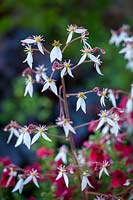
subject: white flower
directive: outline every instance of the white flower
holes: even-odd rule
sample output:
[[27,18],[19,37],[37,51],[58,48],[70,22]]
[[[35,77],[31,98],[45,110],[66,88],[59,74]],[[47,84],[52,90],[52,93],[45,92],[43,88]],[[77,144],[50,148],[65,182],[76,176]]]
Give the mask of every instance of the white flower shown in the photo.
[[35,135],[32,139],[31,146],[33,144],[42,136],[44,140],[51,141],[49,142],[53,141],[49,138],[48,137],[46,134],[48,129],[47,130],[46,126],[40,126],[36,128],[37,133]]
[[69,183],[68,175],[67,177],[65,166],[61,166],[57,168],[59,170],[59,174],[57,175],[56,180],[58,180],[63,177],[64,181],[66,185],[67,188]]
[[24,51],[26,52],[27,56],[26,58],[23,62],[23,63],[27,62],[31,69],[32,67],[33,62],[32,49],[30,45],[29,45],[27,46],[26,46]]
[[126,47],[125,47],[119,51],[120,54],[124,53],[125,54],[124,57],[126,59],[129,61],[132,61],[133,59],[133,39],[132,37],[132,42],[128,42],[126,43]]
[[71,25],[69,26],[68,26],[67,30],[69,33],[66,43],[66,44],[70,42],[72,38],[74,31],[76,33],[83,34],[87,29],[80,27],[75,26],[77,25]]
[[44,68],[44,65],[40,65],[39,67],[36,67],[36,71],[37,69],[36,74],[36,81],[39,82],[42,77],[44,80],[47,78],[47,77],[46,73],[44,72],[48,69]]
[[100,55],[98,55],[95,60],[94,63],[94,65],[98,74],[100,75],[104,75],[103,74],[100,69],[99,67],[101,64],[102,63],[100,59],[99,60]]
[[73,76],[70,66],[73,64],[70,64],[70,59],[68,62],[64,62],[63,65],[64,66],[62,70],[61,71],[61,79],[67,72],[71,77],[75,77]]
[[91,176],[86,172],[84,172],[82,177],[81,188],[82,192],[87,186],[87,185],[92,188],[94,188],[91,184],[87,176]]
[[37,170],[32,169],[30,172],[29,176],[25,179],[23,184],[25,185],[29,183],[30,181],[34,181],[33,182],[36,186],[37,187],[39,188],[39,184],[38,183],[37,178],[39,178],[39,174],[38,174]]
[[24,127],[23,127],[20,129],[19,130],[20,134],[15,145],[15,147],[18,147],[21,143],[22,145],[22,143],[26,145],[29,150],[30,148],[31,142],[31,138],[29,132],[28,131],[28,127],[26,126]]
[[14,134],[16,137],[19,137],[19,132],[16,128],[12,127],[9,129],[10,133],[10,134],[7,141],[7,144],[10,142]]
[[83,94],[85,93],[81,92],[78,94],[78,99],[76,105],[76,111],[78,111],[81,106],[81,108],[84,113],[86,113],[86,105],[85,100],[87,97]]
[[55,95],[59,95],[57,93],[57,88],[54,80],[50,78],[47,77],[45,80],[45,82],[43,88],[41,92],[42,92],[48,89],[49,87]]
[[12,191],[12,192],[16,192],[18,190],[21,195],[24,185],[24,180],[21,176],[18,181],[14,187]]
[[133,84],[131,84],[131,91],[130,94],[132,100],[133,98]]
[[67,162],[67,154],[68,150],[66,146],[67,145],[62,145],[59,150],[59,153],[56,155],[55,160],[56,162],[60,160],[62,160],[62,161],[65,165]]
[[[9,175],[9,177],[6,184],[6,186],[7,188],[12,180],[12,178],[13,178],[17,176],[17,172],[12,168],[10,168],[10,171],[8,175]],[[4,171],[7,171],[7,169],[4,169]]]
[[60,49],[61,43],[60,45],[59,41],[54,40],[54,43],[52,45],[54,46],[50,53],[50,57],[51,63],[56,59],[59,59],[57,60],[62,61],[62,53]]
[[106,88],[107,89],[103,89],[102,93],[99,95],[101,96],[100,101],[101,106],[105,106],[105,98],[107,98],[107,93],[108,89]]
[[42,43],[40,42],[44,41],[42,37],[43,36],[38,35],[40,36],[33,36],[33,38],[27,38],[23,40],[21,40],[22,43],[27,44],[34,44],[34,42],[37,46],[39,50],[42,54],[44,54],[43,47]]
[[57,123],[57,125],[63,127],[66,137],[68,137],[69,133],[70,132],[71,132],[75,134],[76,134],[76,133],[73,127],[71,126],[72,122],[69,120],[63,117],[62,118],[58,118]]
[[130,184],[130,180],[128,178],[125,183],[122,185],[127,186],[131,185]]
[[109,175],[109,174],[107,170],[108,165],[109,167],[109,162],[105,160],[105,162],[104,160],[101,168],[99,172],[99,179],[100,179],[103,173],[104,172],[108,177]]
[[111,102],[114,108],[115,106],[116,108],[116,101],[115,96],[112,90],[110,88],[108,91],[108,95],[109,99]]
[[25,97],[27,94],[28,92],[31,98],[33,95],[33,81],[31,76],[29,74],[27,79],[26,77],[26,86],[24,94]]
[[112,118],[115,124],[114,126],[110,128],[110,132],[116,136],[118,135],[120,128],[118,123],[119,119],[119,117],[117,113],[113,113],[111,116],[111,120]]
[[100,115],[99,113],[100,119],[98,125],[96,129],[97,130],[102,127],[105,123],[108,123],[110,126],[115,127],[116,125],[114,121],[113,121],[109,115],[109,112],[105,110],[106,111],[101,111]]
[[117,31],[113,31],[112,29],[111,33],[112,35],[109,41],[110,44],[114,44],[113,43],[117,46],[119,46],[119,45],[122,41],[126,41],[124,40],[128,37],[128,33],[124,31],[121,31],[118,35],[118,32]]

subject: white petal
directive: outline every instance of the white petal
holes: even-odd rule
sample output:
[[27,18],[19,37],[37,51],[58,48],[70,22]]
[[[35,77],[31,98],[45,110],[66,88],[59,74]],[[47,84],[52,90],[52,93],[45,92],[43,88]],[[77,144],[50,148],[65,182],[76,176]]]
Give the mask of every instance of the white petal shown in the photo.
[[72,77],[74,77],[70,68],[67,69],[68,74]]
[[19,136],[15,145],[16,148],[18,146],[22,143],[23,139],[23,134],[19,134],[21,135]]
[[95,63],[95,67],[98,74],[103,75],[104,75],[101,71],[99,67],[99,64],[97,63]]
[[73,34],[73,32],[70,32],[67,39],[66,44],[70,42],[72,38]]
[[81,34],[85,32],[87,29],[82,28],[78,28],[73,32]]
[[28,38],[20,41],[23,43],[30,44],[36,43],[34,42],[37,42],[33,39]]
[[18,189],[20,194],[21,194],[23,189],[23,182],[24,182],[22,178],[16,183],[16,184],[12,191],[12,192],[16,192]]
[[81,108],[84,113],[86,113],[86,104],[84,99],[82,98],[81,104]]
[[62,153],[62,155],[61,159],[64,164],[68,163],[67,162],[67,158],[65,153]]
[[109,118],[106,118],[108,124],[114,127],[115,127],[115,122]]
[[57,59],[61,61],[62,61],[62,53],[59,47],[55,47],[57,48],[56,51]]
[[69,131],[69,130],[67,125],[63,125],[64,130],[66,137],[68,137]]
[[103,170],[108,177],[109,175],[109,174],[106,168],[104,166]]
[[29,148],[27,149],[30,149],[31,142],[31,138],[28,132],[27,131],[24,135],[24,140],[23,140],[25,145]]
[[101,177],[103,172],[103,168],[102,167],[99,173],[99,180]]
[[39,188],[39,185],[37,180],[36,177],[33,177],[33,182],[36,186],[37,187]]
[[73,127],[68,123],[67,122],[67,126],[70,131],[75,134],[76,134],[76,133]]
[[32,179],[32,176],[31,175],[29,176],[25,179],[23,184],[25,185],[29,183]]
[[86,54],[84,54],[80,59],[77,65],[79,65],[84,62],[86,58]]
[[37,133],[37,135],[36,133],[32,139],[31,145],[35,143],[39,138],[40,137],[40,133]]
[[49,84],[50,83],[46,82],[43,87],[41,92],[42,92],[48,89],[49,88]]
[[102,127],[105,122],[105,118],[102,118],[99,122],[97,127],[96,130],[97,130]]
[[62,152],[59,152],[56,156],[54,160],[56,161],[56,162],[62,158]]
[[30,52],[28,52],[27,57],[23,62],[27,62],[30,67],[31,68],[32,68],[33,58],[32,53]]
[[81,188],[82,192],[86,187],[87,185],[87,178],[88,177],[84,176],[83,175],[81,184]]
[[11,132],[8,138],[7,143],[8,145],[11,140],[13,135],[13,132]]
[[94,188],[91,184],[89,180],[88,179],[87,177],[87,182],[90,187],[93,188]]
[[44,55],[43,47],[41,43],[42,42],[37,42],[37,46],[40,52]]
[[76,111],[78,111],[81,106],[81,98],[78,98],[76,105]]
[[46,134],[42,133],[42,137],[46,140],[51,142],[52,140],[49,138],[48,138]]
[[63,175],[66,186],[67,187],[68,187],[69,181],[68,176],[64,173]]
[[60,171],[56,178],[56,180],[60,179],[62,177],[62,173]]
[[90,59],[91,60],[96,63],[100,64],[99,59],[93,55],[89,53],[88,56]]
[[105,98],[103,95],[100,99],[100,102],[101,106],[105,106],[105,100],[104,102]]
[[50,82],[50,87],[52,91],[55,95],[59,95],[57,93],[57,88],[54,82],[52,82],[51,84]]
[[63,78],[63,76],[64,76],[66,72],[66,68],[64,67],[62,70],[60,76],[61,74],[61,78]]

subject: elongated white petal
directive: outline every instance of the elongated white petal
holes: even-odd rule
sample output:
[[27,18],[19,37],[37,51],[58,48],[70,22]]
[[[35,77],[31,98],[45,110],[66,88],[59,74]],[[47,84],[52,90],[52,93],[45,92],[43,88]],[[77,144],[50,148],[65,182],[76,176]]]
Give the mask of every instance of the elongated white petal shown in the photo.
[[100,75],[104,75],[101,71],[99,67],[99,64],[97,63],[95,63],[95,67],[98,74]]
[[87,184],[92,188],[94,188],[90,182],[88,178],[87,179]]
[[105,166],[103,169],[103,170],[108,177],[109,175],[109,174]]
[[42,133],[42,137],[46,140],[51,142],[52,141],[46,134]]
[[28,132],[27,131],[24,135],[24,140],[23,140],[25,145],[29,148],[27,149],[30,149],[31,142],[31,138]]
[[23,43],[30,44],[36,43],[34,42],[37,42],[33,39],[28,38],[20,41]]
[[81,98],[78,98],[76,105],[76,111],[78,111],[81,106]]
[[102,118],[99,122],[97,127],[96,130],[97,130],[102,127],[105,122],[105,118]]
[[78,63],[78,65],[79,65],[84,62],[86,58],[86,54],[84,54],[80,59]]
[[81,108],[84,113],[86,113],[86,104],[84,99],[82,97],[81,104]]
[[106,118],[107,123],[112,126],[115,127],[115,122],[109,118]]
[[93,55],[89,53],[88,56],[90,59],[91,60],[96,63],[100,64],[99,59]]
[[11,132],[8,138],[7,143],[8,145],[11,140],[13,136],[13,132]]
[[57,59],[60,61],[62,61],[62,53],[60,49],[60,47],[56,47],[56,51]]
[[42,92],[48,89],[49,88],[49,84],[50,83],[46,82],[43,87],[41,92]]
[[101,106],[105,106],[105,97],[103,95],[100,99],[100,102]]
[[81,34],[85,32],[86,30],[87,32],[87,29],[81,28],[77,28],[77,30],[76,28],[74,32],[77,33]]
[[37,42],[37,46],[40,52],[44,55],[43,47],[41,43],[42,42]]
[[73,32],[70,32],[67,39],[66,44],[70,42],[72,38],[73,34]]
[[31,175],[29,176],[25,179],[23,184],[25,185],[29,183],[32,179],[32,176]]
[[69,75],[73,78],[74,77],[70,68],[68,68],[67,71]]
[[31,145],[35,143],[39,138],[40,137],[40,133],[38,131],[37,135],[36,133],[32,139]]
[[68,187],[69,181],[68,176],[64,173],[63,172],[63,176],[66,186],[67,187]]
[[67,126],[70,131],[75,134],[76,134],[76,133],[73,127],[68,123]]
[[22,143],[23,139],[23,134],[19,134],[21,135],[19,136],[15,145],[16,148],[18,146]]
[[39,185],[36,177],[33,177],[33,182],[36,186],[37,187],[39,188]]
[[51,84],[50,82],[50,87],[52,91],[55,95],[59,95],[57,93],[57,88],[54,82],[52,82]]
[[69,131],[69,130],[67,125],[63,125],[64,130],[66,137],[68,137]]
[[23,184],[24,180],[22,178],[20,179],[19,180],[16,184],[12,191],[12,192],[16,192],[18,189],[20,194],[21,194],[23,189]]
[[99,173],[99,180],[101,177],[103,172],[103,168],[102,167]]
[[81,188],[82,192],[86,187],[87,185],[87,178],[88,177],[84,176],[83,175],[81,184]]
[[60,179],[62,177],[62,173],[60,171],[56,178],[56,180]]
[[66,68],[64,67],[62,70],[60,76],[61,74],[61,78],[63,78],[63,76],[64,76],[66,72]]
[[28,95],[27,94],[28,92],[31,98],[33,95],[33,85],[30,81],[26,86],[24,96]]

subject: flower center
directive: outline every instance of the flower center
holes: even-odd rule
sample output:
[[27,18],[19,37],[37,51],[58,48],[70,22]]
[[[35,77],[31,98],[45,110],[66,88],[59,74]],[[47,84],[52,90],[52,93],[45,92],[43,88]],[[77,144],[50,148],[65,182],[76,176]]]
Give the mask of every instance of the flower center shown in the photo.
[[60,47],[62,45],[59,41],[55,40],[54,39],[54,44],[53,42],[52,46]]

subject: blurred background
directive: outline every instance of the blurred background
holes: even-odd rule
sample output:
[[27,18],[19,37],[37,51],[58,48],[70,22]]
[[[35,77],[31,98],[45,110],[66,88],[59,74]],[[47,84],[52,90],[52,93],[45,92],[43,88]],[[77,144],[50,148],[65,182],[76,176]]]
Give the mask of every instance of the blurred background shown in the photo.
[[[24,80],[21,76],[22,71],[26,68],[26,64],[21,63],[25,57],[20,41],[21,40],[33,35],[44,35],[45,43],[50,50],[51,48],[50,44],[52,44],[54,39],[59,40],[63,43],[65,43],[67,36],[66,25],[75,24],[87,28],[89,32],[89,43],[94,47],[96,46],[105,49],[106,54],[101,57],[103,62],[101,70],[104,74],[104,76],[99,76],[91,66],[87,64],[74,72],[75,78],[74,80],[70,78],[67,79],[67,85],[69,92],[77,91],[81,91],[85,88],[91,89],[97,86],[101,88],[106,88],[121,89],[129,91],[131,82],[133,81],[133,75],[126,67],[126,62],[122,55],[117,54],[120,48],[117,48],[113,45],[109,45],[108,41],[111,35],[109,30],[118,28],[124,24],[128,24],[133,28],[133,17],[132,13],[133,7],[133,0],[77,0],[19,0],[1,0],[0,3],[0,98],[0,123],[1,127],[0,142],[1,149],[0,156],[6,156],[10,153],[11,158],[14,163],[25,165],[30,159],[26,160],[26,155],[31,153],[24,147],[20,147],[16,150],[13,146],[15,141],[6,147],[7,134],[2,131],[3,127],[11,121],[9,120],[14,120],[23,125],[31,123],[50,124],[49,121],[53,124],[58,116],[58,103],[53,94],[48,99],[48,93],[40,94],[41,89],[37,85],[32,99],[29,96],[23,97],[24,91]],[[90,120],[96,116],[99,109],[98,105],[99,102],[95,95],[90,95],[88,98],[87,116],[81,112],[75,113],[75,100],[71,98],[69,104],[72,111],[71,115],[72,119],[76,125]],[[81,45],[77,43],[65,52],[66,59],[72,58],[73,63],[79,62]],[[81,145],[82,140],[86,139],[88,134],[87,127],[80,130],[75,139],[77,147]],[[50,67],[49,59],[43,57],[39,54],[36,60],[36,66],[45,63],[47,68]],[[31,155],[31,162],[35,159]],[[22,160],[25,156],[25,160],[22,164]]]

